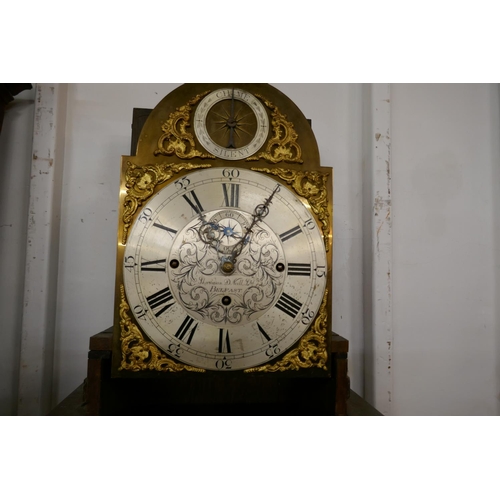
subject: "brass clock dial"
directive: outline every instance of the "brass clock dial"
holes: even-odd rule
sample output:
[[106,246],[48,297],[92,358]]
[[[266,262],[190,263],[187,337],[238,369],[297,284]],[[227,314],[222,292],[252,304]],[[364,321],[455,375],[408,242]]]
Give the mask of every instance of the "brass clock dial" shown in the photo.
[[194,115],[194,128],[195,134],[202,146],[210,153],[219,158],[227,160],[241,160],[249,157],[258,151],[267,139],[269,130],[269,121],[265,108],[258,98],[249,92],[236,88],[222,88],[208,94],[199,104]]
[[318,149],[310,124],[291,100],[268,84],[226,84],[185,84],[164,98],[152,112],[142,129],[135,156],[122,157],[113,356],[113,377],[164,376],[178,372],[236,372],[235,379],[252,377],[250,372],[281,373],[292,376],[330,377],[331,373],[329,345],[332,267],[332,169],[320,166]]
[[302,200],[287,187],[271,177],[243,168],[210,168],[197,170],[177,179],[160,190],[142,208],[131,229],[124,253],[122,268],[126,296],[137,323],[149,338],[166,353],[183,363],[208,370],[242,370],[269,362],[293,346],[310,327],[321,306],[327,282],[327,258],[322,233]]

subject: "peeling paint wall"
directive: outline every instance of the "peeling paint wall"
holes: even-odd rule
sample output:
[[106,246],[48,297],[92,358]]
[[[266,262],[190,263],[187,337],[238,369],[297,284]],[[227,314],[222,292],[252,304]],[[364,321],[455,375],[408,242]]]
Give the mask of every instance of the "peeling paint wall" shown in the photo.
[[392,196],[391,132],[390,128],[391,106],[390,96],[391,84],[366,84],[363,95],[363,227],[363,278],[364,336],[365,362],[364,397],[382,413],[388,415],[392,413],[393,387],[393,376],[392,273]]
[[59,235],[61,184],[64,166],[64,158],[66,99],[67,86],[63,84],[36,84],[35,111],[30,174],[28,217],[26,254],[20,360],[18,398],[18,415],[34,415],[47,414],[52,405],[54,342],[58,269]]

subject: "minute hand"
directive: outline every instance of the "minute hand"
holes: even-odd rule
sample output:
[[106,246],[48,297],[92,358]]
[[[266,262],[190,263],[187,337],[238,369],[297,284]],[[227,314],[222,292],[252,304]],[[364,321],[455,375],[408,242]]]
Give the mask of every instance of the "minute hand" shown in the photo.
[[247,237],[251,233],[254,226],[265,217],[269,214],[269,206],[275,194],[279,191],[280,187],[278,184],[271,194],[265,201],[264,203],[259,205],[255,208],[252,221],[250,225],[247,229],[245,233],[237,244],[233,248],[231,255],[231,260],[234,265],[236,259],[241,253],[245,244]]

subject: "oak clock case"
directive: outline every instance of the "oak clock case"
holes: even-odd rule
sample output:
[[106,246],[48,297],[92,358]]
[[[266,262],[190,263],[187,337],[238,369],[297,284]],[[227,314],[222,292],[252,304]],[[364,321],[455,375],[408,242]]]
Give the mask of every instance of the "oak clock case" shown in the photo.
[[187,84],[170,93],[153,111],[140,136],[136,156],[123,157],[118,238],[116,299],[113,357],[113,377],[170,376],[174,374],[237,374],[244,377],[254,374],[328,377],[329,373],[329,350],[331,287],[331,168],[320,167],[316,144],[308,123],[295,105],[270,85],[258,84]]

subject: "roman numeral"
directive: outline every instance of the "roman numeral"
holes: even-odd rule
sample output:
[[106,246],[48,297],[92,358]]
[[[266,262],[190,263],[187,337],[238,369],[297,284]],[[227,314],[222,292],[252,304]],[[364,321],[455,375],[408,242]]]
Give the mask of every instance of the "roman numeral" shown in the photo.
[[162,259],[158,260],[150,261],[144,262],[146,261],[141,261],[141,271],[166,271],[166,259]]
[[278,301],[275,305],[278,309],[290,316],[290,317],[295,318],[299,312],[303,304],[298,301],[285,293],[282,294]]
[[223,329],[219,329],[219,339],[218,352],[221,353],[225,352],[230,353],[231,353],[231,349],[229,335],[229,331],[228,333],[227,329],[225,335]]
[[177,232],[177,230],[170,228],[159,223],[154,223],[153,226],[161,229],[166,231],[171,234],[172,238]]
[[297,226],[293,228],[279,235],[279,236],[283,242],[301,233],[301,229],[300,226]]
[[262,336],[264,337],[266,343],[271,341],[271,339],[267,333],[265,331],[259,323],[257,323],[257,326]]
[[192,191],[188,192],[187,193],[182,195],[183,197],[195,212],[200,215],[203,210],[203,208],[196,195],[193,189]]
[[[177,331],[175,335],[176,338],[182,341],[185,341],[186,344],[190,345],[194,334],[198,326],[198,323],[195,324],[188,334],[190,328],[194,321],[194,319],[187,315],[183,322]],[[186,337],[186,340],[183,339]]]
[[239,192],[240,184],[227,184],[223,183],[222,185],[224,197],[224,205],[227,207],[238,207],[239,203]]
[[310,276],[311,274],[311,264],[307,263],[289,263],[288,266],[288,275],[291,276]]
[[155,313],[156,318],[164,312],[174,305],[173,298],[172,294],[168,286],[165,289],[161,290],[146,298],[147,302],[152,310],[162,307]]

